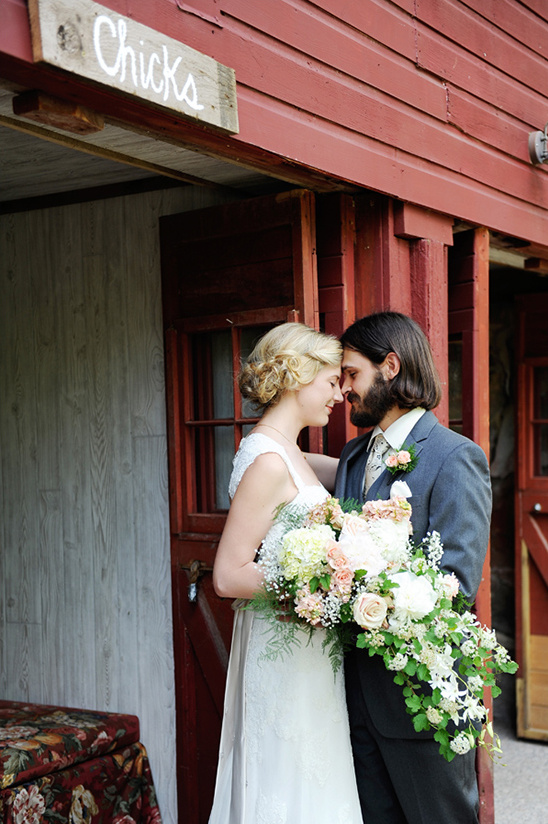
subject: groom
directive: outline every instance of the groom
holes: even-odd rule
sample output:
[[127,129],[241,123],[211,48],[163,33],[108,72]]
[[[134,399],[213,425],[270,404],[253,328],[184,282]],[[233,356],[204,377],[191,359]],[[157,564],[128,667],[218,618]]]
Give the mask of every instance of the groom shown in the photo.
[[[466,599],[473,600],[479,586],[488,542],[491,507],[491,490],[488,464],[483,450],[471,441],[439,424],[431,410],[440,403],[441,388],[426,335],[410,317],[394,312],[382,312],[359,319],[343,333],[343,391],[351,405],[351,422],[360,427],[374,427],[371,432],[349,441],[342,453],[337,474],[335,494],[340,497],[370,500],[390,498],[390,486],[395,479],[405,480],[411,491],[413,538],[418,542],[430,531],[439,531],[444,547],[442,569],[456,574]],[[474,750],[448,763],[439,753],[432,731],[416,733],[406,710],[401,688],[395,685],[380,656],[369,657],[364,650],[353,649],[345,661],[347,698],[356,773],[364,821],[368,824],[477,824],[479,807]],[[388,473],[385,463],[387,455],[414,446],[416,462],[411,472]]]

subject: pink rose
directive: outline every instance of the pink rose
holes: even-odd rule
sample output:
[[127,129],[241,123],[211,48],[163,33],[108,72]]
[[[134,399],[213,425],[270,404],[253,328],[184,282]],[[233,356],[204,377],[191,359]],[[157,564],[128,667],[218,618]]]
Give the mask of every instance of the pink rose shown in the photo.
[[387,615],[387,602],[380,596],[373,593],[361,593],[356,599],[353,606],[353,616],[356,623],[365,629],[377,629],[381,627]]
[[348,564],[343,551],[337,542],[331,541],[328,545],[326,553],[326,557],[329,564],[334,570]]
[[454,573],[444,575],[441,581],[443,588],[445,594],[447,598],[452,599],[456,596],[459,590],[460,584],[458,579]]
[[394,454],[390,454],[392,455],[389,455],[385,462],[388,467],[393,468],[397,466],[398,464],[398,456]]
[[410,463],[412,459],[410,453],[404,450],[398,452],[396,456],[396,463],[401,464],[406,464]]
[[347,567],[336,570],[332,577],[332,579],[337,587],[343,590],[348,590],[352,585],[354,577],[352,570]]
[[342,535],[355,536],[368,530],[368,526],[366,521],[364,518],[357,515],[346,514],[344,520],[342,531]]

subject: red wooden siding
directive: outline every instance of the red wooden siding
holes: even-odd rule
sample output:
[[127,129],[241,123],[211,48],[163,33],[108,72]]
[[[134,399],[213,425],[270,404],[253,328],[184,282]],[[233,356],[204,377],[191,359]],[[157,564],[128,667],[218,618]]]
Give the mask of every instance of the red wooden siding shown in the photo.
[[[542,128],[548,116],[548,7],[540,0],[523,3],[513,0],[400,0],[396,3],[370,0],[320,0],[314,3],[301,0],[191,0],[104,0],[109,7],[180,40],[236,69],[241,133],[227,139],[149,110],[151,124],[189,145],[201,145],[218,154],[267,166],[289,180],[299,180],[297,163],[319,177],[323,175],[354,184],[537,243],[544,244],[548,197],[548,168],[531,166],[527,154],[528,131]],[[13,30],[21,25],[23,0],[4,0],[0,13],[11,25],[0,27],[0,50],[28,59],[28,40]],[[93,91],[101,110],[143,123],[139,104],[129,100],[116,107],[108,93]],[[7,62],[4,71],[14,79],[20,66]],[[55,85],[55,73],[44,74],[45,85]],[[63,82],[63,93],[75,95],[75,86]]]

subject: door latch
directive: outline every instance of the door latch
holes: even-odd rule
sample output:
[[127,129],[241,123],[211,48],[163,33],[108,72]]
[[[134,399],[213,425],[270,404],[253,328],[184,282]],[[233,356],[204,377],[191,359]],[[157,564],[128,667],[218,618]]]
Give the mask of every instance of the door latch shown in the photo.
[[198,591],[198,583],[200,578],[205,572],[212,571],[212,568],[210,567],[203,561],[195,559],[189,562],[189,564],[181,564],[180,568],[189,572],[188,599],[190,603],[196,603]]

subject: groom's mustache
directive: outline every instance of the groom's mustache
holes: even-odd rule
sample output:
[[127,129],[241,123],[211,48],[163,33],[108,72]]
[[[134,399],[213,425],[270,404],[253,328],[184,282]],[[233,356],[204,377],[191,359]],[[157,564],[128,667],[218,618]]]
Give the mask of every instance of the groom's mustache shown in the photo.
[[347,395],[347,399],[349,403],[353,403],[355,401],[361,401],[361,397],[355,393],[349,392]]

